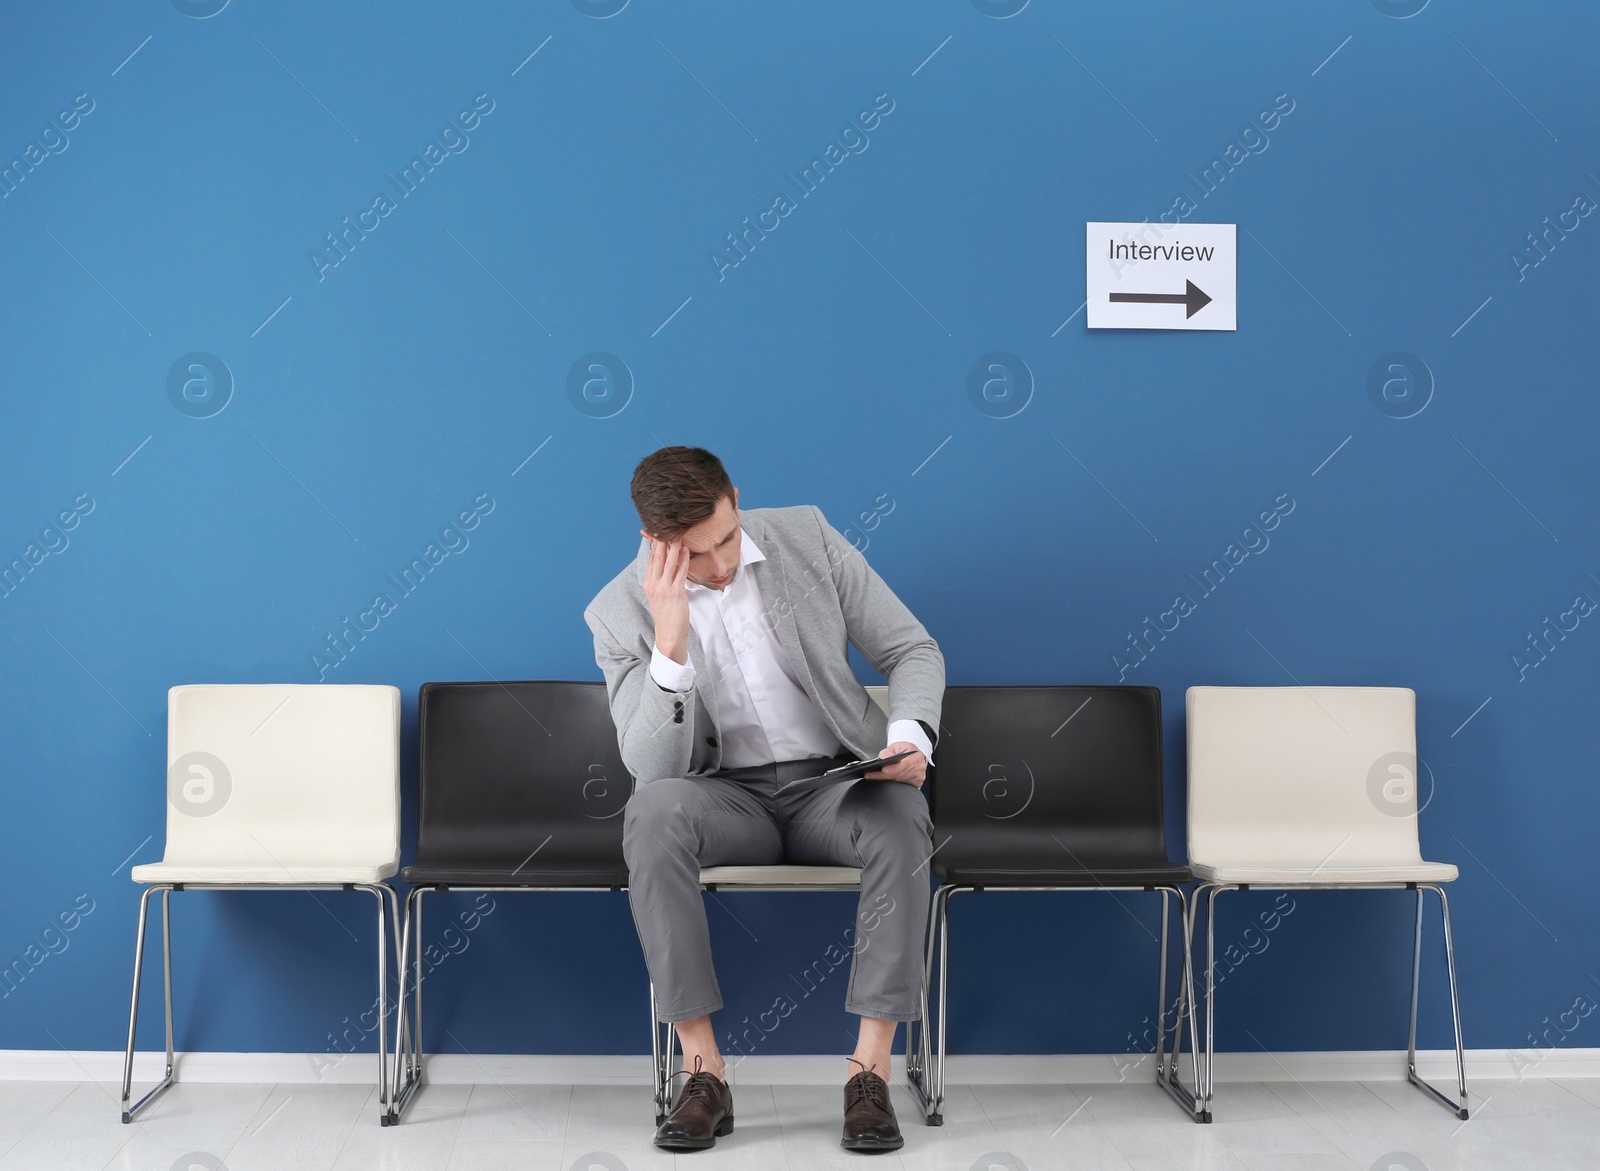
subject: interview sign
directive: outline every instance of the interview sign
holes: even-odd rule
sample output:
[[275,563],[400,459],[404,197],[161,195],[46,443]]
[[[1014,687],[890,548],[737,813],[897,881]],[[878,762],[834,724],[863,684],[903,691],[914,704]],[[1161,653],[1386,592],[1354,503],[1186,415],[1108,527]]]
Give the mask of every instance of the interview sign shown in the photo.
[[1236,224],[1088,222],[1086,228],[1087,328],[1236,330]]

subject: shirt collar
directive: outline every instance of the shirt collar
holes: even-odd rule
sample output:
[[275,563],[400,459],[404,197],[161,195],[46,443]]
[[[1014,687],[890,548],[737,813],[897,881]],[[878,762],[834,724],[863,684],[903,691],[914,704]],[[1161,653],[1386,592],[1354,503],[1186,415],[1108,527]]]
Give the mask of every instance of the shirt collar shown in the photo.
[[[724,591],[741,581],[745,566],[766,560],[764,554],[748,533],[741,526],[740,559],[733,578],[723,589]],[[711,588],[689,580],[686,584],[686,590],[709,590]]]

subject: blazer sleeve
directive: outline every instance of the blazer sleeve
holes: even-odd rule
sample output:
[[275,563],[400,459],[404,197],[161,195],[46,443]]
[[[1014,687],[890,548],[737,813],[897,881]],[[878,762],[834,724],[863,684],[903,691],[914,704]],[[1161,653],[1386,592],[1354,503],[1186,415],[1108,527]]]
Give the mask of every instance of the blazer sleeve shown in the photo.
[[850,642],[858,648],[870,664],[888,680],[889,720],[912,719],[922,722],[930,730],[930,740],[936,744],[945,678],[944,658],[935,640],[851,543],[829,524],[819,508],[811,507],[820,530]]
[[583,612],[594,638],[596,662],[604,675],[611,713],[617,729],[620,756],[638,785],[668,777],[689,775],[695,730],[695,692],[672,692],[659,687],[650,676],[650,661],[623,647],[591,606]]

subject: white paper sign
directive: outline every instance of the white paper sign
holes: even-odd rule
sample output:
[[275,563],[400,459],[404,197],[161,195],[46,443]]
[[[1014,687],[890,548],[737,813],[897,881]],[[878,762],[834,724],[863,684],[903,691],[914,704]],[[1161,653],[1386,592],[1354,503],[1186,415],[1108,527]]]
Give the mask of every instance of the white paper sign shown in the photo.
[[1087,328],[1236,330],[1236,224],[1178,224],[1089,222],[1086,227]]

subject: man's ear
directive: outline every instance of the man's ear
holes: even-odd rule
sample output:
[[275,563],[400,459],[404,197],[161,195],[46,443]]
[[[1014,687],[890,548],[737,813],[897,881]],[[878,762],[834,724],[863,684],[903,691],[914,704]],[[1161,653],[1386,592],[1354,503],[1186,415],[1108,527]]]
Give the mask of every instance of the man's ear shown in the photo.
[[737,487],[732,488],[732,500],[734,509],[737,511],[739,495]]

